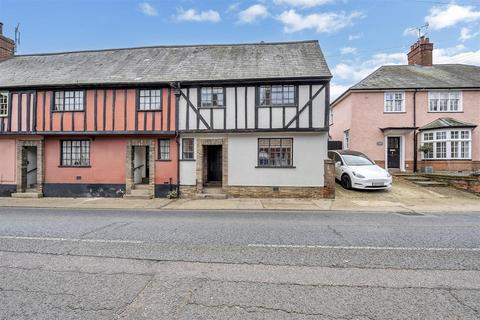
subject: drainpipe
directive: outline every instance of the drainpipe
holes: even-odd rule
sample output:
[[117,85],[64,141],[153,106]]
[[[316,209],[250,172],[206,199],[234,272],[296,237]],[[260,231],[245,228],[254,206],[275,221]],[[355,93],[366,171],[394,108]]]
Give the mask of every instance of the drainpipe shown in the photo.
[[413,97],[413,119],[414,135],[413,140],[414,138],[414,151],[413,158],[414,162],[413,166],[413,171],[415,174],[418,170],[418,166],[417,161],[418,161],[417,156],[417,145],[418,143],[416,125],[416,96],[418,89],[415,89]]
[[175,137],[177,148],[177,195],[180,196],[180,144],[179,127],[178,129],[179,121],[179,105],[181,85],[179,81],[178,83],[172,83],[170,84],[174,91],[175,99]]

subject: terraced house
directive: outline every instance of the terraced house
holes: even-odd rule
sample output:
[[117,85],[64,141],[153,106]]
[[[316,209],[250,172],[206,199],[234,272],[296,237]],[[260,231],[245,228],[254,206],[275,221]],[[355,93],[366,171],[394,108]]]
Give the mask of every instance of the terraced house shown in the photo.
[[2,36],[0,42],[0,148],[0,195],[5,196],[50,196],[161,197],[178,188],[183,196],[200,196],[211,193],[238,196],[332,196],[333,190],[325,165],[328,131],[328,106],[330,73],[317,41],[234,45],[165,46],[29,55],[13,55],[13,42]]
[[394,65],[381,67],[349,89],[333,102],[330,133],[333,140],[343,141],[343,148],[364,152],[379,164],[390,170],[413,171],[475,171],[480,169],[480,133],[477,127],[480,122],[480,67],[471,65],[457,64],[434,64],[432,55],[433,45],[428,38],[422,37],[412,45],[408,54],[408,65]]

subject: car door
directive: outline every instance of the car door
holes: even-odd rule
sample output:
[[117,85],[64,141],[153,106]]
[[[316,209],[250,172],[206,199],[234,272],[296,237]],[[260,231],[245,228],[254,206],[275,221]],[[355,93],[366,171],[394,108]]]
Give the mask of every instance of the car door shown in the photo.
[[342,165],[343,167],[343,162],[340,156],[336,153],[334,153],[334,157],[333,159],[335,162],[335,177],[338,179],[340,179],[343,172]]

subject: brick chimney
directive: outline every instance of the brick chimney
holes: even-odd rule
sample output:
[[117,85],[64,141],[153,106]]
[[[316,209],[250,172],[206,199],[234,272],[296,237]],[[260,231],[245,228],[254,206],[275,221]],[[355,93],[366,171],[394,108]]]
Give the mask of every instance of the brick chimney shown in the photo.
[[0,61],[1,61],[13,56],[15,51],[15,43],[12,39],[8,38],[3,35],[3,23],[0,22]]
[[408,56],[408,64],[411,65],[432,66],[433,62],[432,56],[433,48],[433,43],[430,43],[429,38],[425,38],[425,36],[421,36],[417,41],[417,42],[411,45],[410,51],[407,56]]

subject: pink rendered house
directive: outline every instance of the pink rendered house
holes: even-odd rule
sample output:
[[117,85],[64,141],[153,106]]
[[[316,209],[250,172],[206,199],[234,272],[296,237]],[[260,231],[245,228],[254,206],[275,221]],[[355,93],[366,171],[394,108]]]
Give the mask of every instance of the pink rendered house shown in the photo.
[[480,169],[480,128],[476,128],[480,121],[480,67],[460,64],[432,64],[432,55],[433,45],[428,38],[421,37],[412,47],[408,55],[408,65],[383,66],[349,89],[333,102],[331,106],[330,132],[331,140],[343,142],[343,148],[363,152],[380,165],[390,170],[411,171],[431,170],[436,171],[472,171]]

